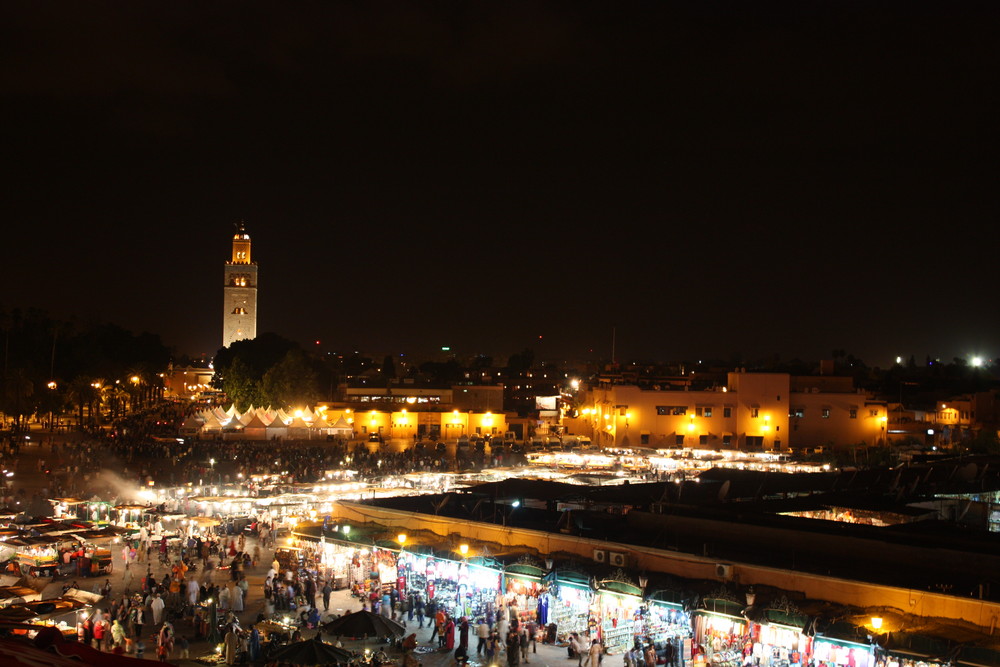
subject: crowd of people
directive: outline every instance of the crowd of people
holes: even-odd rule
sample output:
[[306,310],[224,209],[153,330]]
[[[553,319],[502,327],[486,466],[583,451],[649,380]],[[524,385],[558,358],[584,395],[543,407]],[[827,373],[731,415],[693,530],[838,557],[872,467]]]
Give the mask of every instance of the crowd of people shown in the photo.
[[[264,441],[208,440],[176,437],[178,427],[194,407],[170,403],[120,420],[111,427],[89,429],[81,440],[60,444],[52,443],[43,464],[49,480],[48,497],[70,497],[85,494],[113,497],[121,492],[122,482],[143,488],[149,485],[174,486],[182,483],[225,484],[280,470],[288,483],[317,481],[322,471],[350,468],[364,480],[413,472],[448,471],[520,464],[524,461],[523,455],[505,448],[493,451],[461,450],[451,457],[442,443],[416,440],[400,448],[390,448],[383,442],[333,440],[329,441]],[[116,470],[116,478],[101,476],[99,472],[109,468]],[[18,447],[16,442],[6,446]]]

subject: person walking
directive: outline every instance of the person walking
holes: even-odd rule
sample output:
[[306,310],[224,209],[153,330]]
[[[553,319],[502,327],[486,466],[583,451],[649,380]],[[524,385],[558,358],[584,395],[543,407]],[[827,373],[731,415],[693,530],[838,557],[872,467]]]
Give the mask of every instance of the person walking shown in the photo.
[[537,639],[539,631],[538,623],[533,618],[525,624],[527,630],[528,642],[531,648],[531,652],[537,654]]
[[126,594],[130,593],[130,589],[134,579],[134,573],[130,568],[130,564],[126,563],[124,568],[123,579],[124,593]]
[[455,649],[455,621],[450,615],[446,619],[444,629],[444,645],[449,651]]
[[322,592],[323,604],[324,608],[324,612],[329,611],[330,599],[333,589],[328,578],[323,585]]
[[425,610],[425,604],[422,595],[418,594],[415,597],[415,615],[418,622],[418,626],[421,630],[424,626]]
[[496,631],[490,629],[485,651],[487,664],[493,664],[493,660],[497,655],[500,648],[499,639]]
[[476,634],[478,639],[477,650],[477,656],[482,655],[488,648],[488,644],[490,636],[490,628],[486,623],[484,618],[480,618],[476,630]]
[[578,662],[578,667],[582,667],[584,655],[584,648],[583,643],[578,633],[574,631],[571,634],[569,641],[568,654],[570,659],[575,657]]
[[587,656],[584,662],[584,667],[599,667],[602,660],[603,652],[603,648],[599,639],[594,638],[589,648]]
[[154,597],[150,604],[150,608],[152,615],[153,624],[158,625],[162,622],[165,604],[158,592]]
[[443,609],[437,609],[434,615],[432,623],[432,633],[429,641],[433,641],[436,637],[438,640],[438,645],[443,647],[443,634],[445,618],[445,614]]
[[470,631],[470,625],[467,617],[463,616],[460,620],[459,629],[459,646],[464,647],[467,655]]
[[242,613],[244,609],[243,589],[238,585],[233,585],[230,597],[230,604],[231,608],[234,613]]
[[518,631],[510,630],[507,635],[506,643],[507,661],[508,667],[518,667],[520,660],[520,644]]

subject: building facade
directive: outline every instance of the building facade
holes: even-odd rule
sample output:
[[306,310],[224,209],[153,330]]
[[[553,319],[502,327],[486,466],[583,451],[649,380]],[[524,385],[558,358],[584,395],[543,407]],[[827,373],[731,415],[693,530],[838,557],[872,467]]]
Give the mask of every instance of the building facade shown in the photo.
[[251,239],[241,222],[233,238],[231,260],[225,264],[224,279],[224,301],[222,346],[227,348],[235,341],[256,338],[258,272],[258,268],[251,258]]
[[687,386],[646,389],[631,385],[606,384],[587,390],[578,419],[565,420],[570,433],[589,435],[600,447],[622,447],[734,449],[749,451],[781,451],[790,449],[885,444],[887,423],[886,404],[852,388],[850,380],[815,378],[805,383],[784,373],[759,373],[731,372],[725,385],[696,391]]

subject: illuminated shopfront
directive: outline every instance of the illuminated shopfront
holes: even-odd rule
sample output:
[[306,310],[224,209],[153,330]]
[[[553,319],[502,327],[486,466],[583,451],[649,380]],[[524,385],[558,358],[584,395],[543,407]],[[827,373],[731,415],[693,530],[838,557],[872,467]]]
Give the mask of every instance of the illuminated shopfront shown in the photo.
[[738,602],[725,598],[711,597],[703,600],[703,607],[695,612],[693,620],[694,638],[694,645],[691,658],[695,667],[703,667],[708,664],[714,667],[741,667],[744,662],[744,654],[752,650],[752,643],[749,636],[749,623],[743,615],[744,606]]
[[645,604],[640,610],[636,631],[637,636],[641,636],[646,642],[652,642],[658,652],[666,652],[669,644],[669,653],[673,655],[681,655],[686,641],[689,648],[692,635],[692,626],[691,615],[686,611],[681,603],[674,600],[674,595],[667,591],[657,591],[647,596]]
[[526,623],[530,621],[537,621],[548,616],[548,588],[543,579],[546,571],[529,556],[514,563],[508,564],[504,569],[504,598],[506,606],[515,612],[520,623]]
[[873,646],[849,641],[818,636],[813,640],[811,655],[815,667],[873,667],[875,663],[873,651]]
[[640,588],[623,581],[603,581],[598,584],[598,591],[592,609],[592,616],[599,630],[600,638],[607,652],[613,654],[622,653],[632,648],[637,638],[637,631],[641,631],[642,625],[640,611],[644,606]]
[[557,569],[545,577],[548,584],[546,612],[546,617],[540,617],[541,624],[554,624],[556,640],[562,642],[566,641],[574,631],[582,636],[590,630],[590,613],[594,595],[589,576],[579,571],[567,569]]

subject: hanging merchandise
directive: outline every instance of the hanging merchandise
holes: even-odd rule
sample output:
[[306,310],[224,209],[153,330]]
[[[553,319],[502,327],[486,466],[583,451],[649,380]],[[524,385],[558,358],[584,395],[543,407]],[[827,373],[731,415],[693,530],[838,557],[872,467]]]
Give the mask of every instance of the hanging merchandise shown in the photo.
[[741,667],[744,663],[744,656],[752,651],[752,639],[749,634],[746,620],[732,616],[704,611],[699,611],[694,617],[695,639],[695,647],[692,659],[696,666],[710,664],[714,667]]
[[599,624],[601,640],[606,651],[611,654],[623,653],[632,648],[636,641],[637,626],[641,629],[641,622],[639,618],[639,611],[642,605],[642,600],[638,596],[623,594],[607,591],[599,591],[592,608],[592,614]]
[[679,604],[650,601],[641,606],[635,630],[637,636],[641,636],[654,644],[686,638],[692,636],[691,617]]
[[[813,640],[811,649],[812,663],[818,667],[873,667],[876,663],[873,651],[874,646],[827,638],[818,636]],[[896,667],[913,667],[913,665],[906,666],[900,665]]]
[[556,642],[566,642],[573,632],[583,635],[588,632],[589,627],[590,609],[593,597],[593,593],[588,589],[564,584],[550,587],[546,596],[548,615],[547,626],[554,626]]

